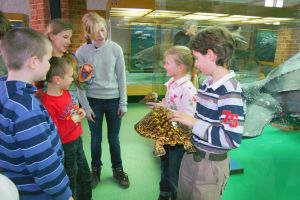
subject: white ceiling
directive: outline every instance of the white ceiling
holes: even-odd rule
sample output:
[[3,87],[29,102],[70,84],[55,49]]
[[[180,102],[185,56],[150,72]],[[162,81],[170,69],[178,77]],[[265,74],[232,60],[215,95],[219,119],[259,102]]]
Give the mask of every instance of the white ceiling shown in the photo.
[[[259,6],[264,6],[265,1],[263,0],[210,0],[211,2],[228,3],[239,4],[243,4]],[[283,7],[295,7],[300,6],[300,0],[284,0]]]

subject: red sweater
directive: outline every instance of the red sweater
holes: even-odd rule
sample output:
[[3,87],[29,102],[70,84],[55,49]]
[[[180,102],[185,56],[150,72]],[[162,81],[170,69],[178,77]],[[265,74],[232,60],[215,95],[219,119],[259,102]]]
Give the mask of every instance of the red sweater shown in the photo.
[[82,133],[82,128],[81,123],[75,124],[71,118],[72,113],[76,112],[75,111],[75,106],[72,100],[70,93],[67,91],[63,91],[63,94],[60,96],[53,96],[49,95],[46,93],[42,96],[41,101],[48,111],[58,130],[62,144],[65,144],[73,141],[77,139]]

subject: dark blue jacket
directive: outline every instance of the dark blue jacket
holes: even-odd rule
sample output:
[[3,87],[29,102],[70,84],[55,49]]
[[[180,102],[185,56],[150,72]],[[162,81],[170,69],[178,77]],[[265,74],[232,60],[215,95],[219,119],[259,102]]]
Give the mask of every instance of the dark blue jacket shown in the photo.
[[55,126],[47,111],[37,98],[34,95],[37,89],[32,85],[24,82],[16,81],[6,81],[0,80],[0,166],[2,173],[11,179],[16,185],[19,191],[21,199],[23,195],[31,195],[33,200],[36,195],[44,195],[49,196],[49,199],[58,199],[62,200],[69,199],[71,195],[71,191],[69,187],[69,180],[65,172],[63,165],[63,152],[61,143]]

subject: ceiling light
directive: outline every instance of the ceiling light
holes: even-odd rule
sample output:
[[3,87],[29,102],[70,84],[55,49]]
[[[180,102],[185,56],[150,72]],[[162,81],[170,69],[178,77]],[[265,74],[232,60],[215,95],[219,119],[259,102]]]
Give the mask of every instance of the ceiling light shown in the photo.
[[161,14],[181,14],[182,15],[187,14],[190,12],[178,11],[164,10],[155,10],[150,13]]
[[281,18],[271,17],[267,17],[262,19],[272,20],[285,21],[291,21],[295,19],[293,18]]
[[192,15],[187,15],[177,18],[179,19],[183,19],[198,20],[208,20],[218,18],[217,16],[212,16],[198,15],[190,14]]
[[235,18],[239,18],[252,19],[257,19],[262,17],[257,16],[253,16],[239,15],[231,15],[228,17]]
[[283,0],[265,0],[265,7],[279,7],[279,8],[283,7]]
[[181,15],[185,15],[189,13],[189,12],[180,11],[176,11],[162,10],[155,10],[151,12],[146,15],[145,17],[158,18],[177,18],[183,16]]
[[150,12],[152,10],[150,9],[142,9],[126,8],[112,8],[110,11],[110,15],[113,16],[138,16],[136,17],[140,16],[143,16]]
[[243,21],[247,19],[243,18],[241,18],[233,17],[235,18],[231,17],[224,17],[220,18],[212,19],[212,21],[225,21],[229,22],[227,21],[232,22]]
[[196,12],[192,14],[194,15],[198,15],[213,16],[220,16],[218,17],[224,16],[228,16],[228,14],[213,13],[206,13],[200,12]]

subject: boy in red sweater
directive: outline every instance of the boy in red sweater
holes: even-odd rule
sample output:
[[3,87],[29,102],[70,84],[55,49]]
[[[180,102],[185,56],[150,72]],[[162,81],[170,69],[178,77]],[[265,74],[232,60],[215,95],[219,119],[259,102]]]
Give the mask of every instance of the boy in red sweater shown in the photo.
[[92,199],[91,182],[91,173],[84,153],[81,136],[82,132],[81,120],[85,117],[85,112],[82,108],[78,108],[74,103],[68,90],[73,80],[73,69],[70,63],[65,58],[53,57],[50,60],[50,68],[46,76],[47,86],[47,92],[42,96],[41,101],[47,109],[57,128],[62,142],[65,155],[64,166],[70,180],[70,185],[74,198],[79,200],[84,199]]

